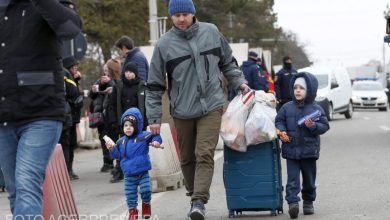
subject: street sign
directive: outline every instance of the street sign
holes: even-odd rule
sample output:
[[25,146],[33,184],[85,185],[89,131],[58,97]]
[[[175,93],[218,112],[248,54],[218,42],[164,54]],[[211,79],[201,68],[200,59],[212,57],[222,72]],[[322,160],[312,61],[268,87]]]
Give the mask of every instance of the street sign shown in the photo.
[[81,60],[84,56],[86,52],[87,48],[87,40],[84,34],[85,33],[80,33],[74,38],[70,40],[66,41],[63,42],[62,56],[64,57],[73,56],[78,60]]

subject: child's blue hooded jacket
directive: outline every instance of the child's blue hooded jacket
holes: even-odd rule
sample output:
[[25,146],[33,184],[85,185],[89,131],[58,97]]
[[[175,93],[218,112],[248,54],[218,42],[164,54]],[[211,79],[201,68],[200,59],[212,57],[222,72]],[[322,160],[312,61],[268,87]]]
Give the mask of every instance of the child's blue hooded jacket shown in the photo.
[[120,160],[120,165],[125,175],[126,174],[132,174],[130,175],[138,174],[151,169],[151,163],[149,155],[149,143],[155,141],[162,143],[161,135],[152,135],[151,132],[142,131],[143,125],[143,119],[141,114],[138,108],[130,108],[125,111],[121,118],[122,128],[126,117],[133,116],[137,119],[137,129],[135,129],[136,133],[129,137],[125,135],[119,139],[114,147],[111,152],[111,157]]
[[[329,129],[329,125],[323,109],[319,105],[314,102],[316,95],[318,86],[318,82],[314,75],[306,72],[301,72],[297,74],[294,74],[291,80],[289,90],[293,100],[283,105],[277,114],[275,121],[276,128],[282,131],[286,131],[290,138],[290,142],[283,142],[282,147],[282,157],[290,159],[300,159],[313,158],[318,159],[320,151],[320,139],[319,135],[324,134]],[[307,85],[305,101],[299,103],[294,96],[293,86],[295,81],[299,77],[304,77]],[[305,125],[299,126],[297,124],[298,120],[307,115],[316,111],[316,110],[320,110],[321,114],[318,121],[315,121],[315,125],[309,129]]]

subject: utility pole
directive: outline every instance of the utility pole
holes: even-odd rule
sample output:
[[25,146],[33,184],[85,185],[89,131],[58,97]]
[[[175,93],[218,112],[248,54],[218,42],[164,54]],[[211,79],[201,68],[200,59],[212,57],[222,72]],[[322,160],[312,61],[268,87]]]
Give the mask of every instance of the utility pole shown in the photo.
[[229,12],[228,16],[229,22],[230,35],[229,39],[229,43],[233,43],[233,35],[232,37],[233,33],[233,29],[234,23],[233,25],[233,20],[235,16],[232,12]]
[[156,0],[149,0],[149,13],[150,33],[150,39],[149,41],[151,46],[155,45],[155,44],[160,37],[166,32],[166,25],[167,17],[157,17],[157,7]]
[[[389,27],[390,23],[390,9],[388,4],[386,7],[386,9],[384,12],[384,17],[386,20],[386,34],[387,34],[384,38],[384,43],[390,43],[390,31]],[[387,85],[386,61],[385,56],[385,46],[383,43],[383,77],[382,81],[383,80],[382,84],[386,87]]]
[[158,35],[158,31],[159,27],[158,26],[157,9],[157,5],[156,0],[149,0],[149,14],[150,32],[150,41],[149,41],[151,45],[154,45],[157,41],[159,37]]

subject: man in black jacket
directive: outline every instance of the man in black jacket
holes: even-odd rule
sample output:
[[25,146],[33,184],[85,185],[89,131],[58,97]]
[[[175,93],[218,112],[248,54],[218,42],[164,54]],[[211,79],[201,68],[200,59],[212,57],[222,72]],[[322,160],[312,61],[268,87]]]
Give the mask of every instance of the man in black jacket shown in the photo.
[[65,115],[64,77],[62,70],[62,61],[61,54],[62,40],[67,40],[73,38],[81,31],[81,20],[74,10],[70,1],[46,0],[0,0],[0,134],[0,163],[5,179],[11,211],[15,218],[40,220],[42,211],[42,188],[45,170],[55,146],[58,142],[60,136]]
[[284,58],[283,56],[283,68],[279,71],[276,73],[275,80],[275,91],[277,102],[277,108],[276,106],[277,111],[286,103],[293,100],[292,99],[289,89],[290,87],[290,83],[292,76],[298,72],[292,66],[292,60],[289,56],[285,56]]

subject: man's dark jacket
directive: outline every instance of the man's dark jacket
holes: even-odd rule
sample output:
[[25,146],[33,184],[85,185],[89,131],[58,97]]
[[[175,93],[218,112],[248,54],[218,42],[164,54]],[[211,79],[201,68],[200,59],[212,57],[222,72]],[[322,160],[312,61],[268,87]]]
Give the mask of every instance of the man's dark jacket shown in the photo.
[[282,69],[276,73],[275,84],[275,88],[276,98],[279,102],[284,103],[288,102],[292,100],[292,96],[290,94],[290,83],[292,76],[298,72],[293,68],[288,68],[284,65]]
[[19,124],[37,120],[58,120],[63,121],[65,116],[64,78],[62,70],[62,59],[61,54],[62,40],[67,40],[73,38],[80,32],[81,26],[81,20],[74,10],[67,5],[63,5],[57,0],[12,0],[6,9],[4,18],[0,18],[0,80],[1,84],[0,89],[0,126],[6,126],[12,124]]
[[[146,82],[147,80],[148,75],[149,71],[149,65],[147,60],[145,56],[140,50],[139,48],[133,48],[127,55],[123,66],[131,62],[135,62],[137,64],[138,68],[138,77],[142,80]],[[122,68],[122,74],[124,74],[125,70],[125,68]]]
[[268,92],[269,86],[268,88],[268,83],[264,76],[262,75],[262,71],[255,61],[249,58],[247,61],[244,61],[242,66],[240,67],[244,75],[246,80],[248,81],[248,85],[251,89],[258,90],[262,90],[266,92]]

